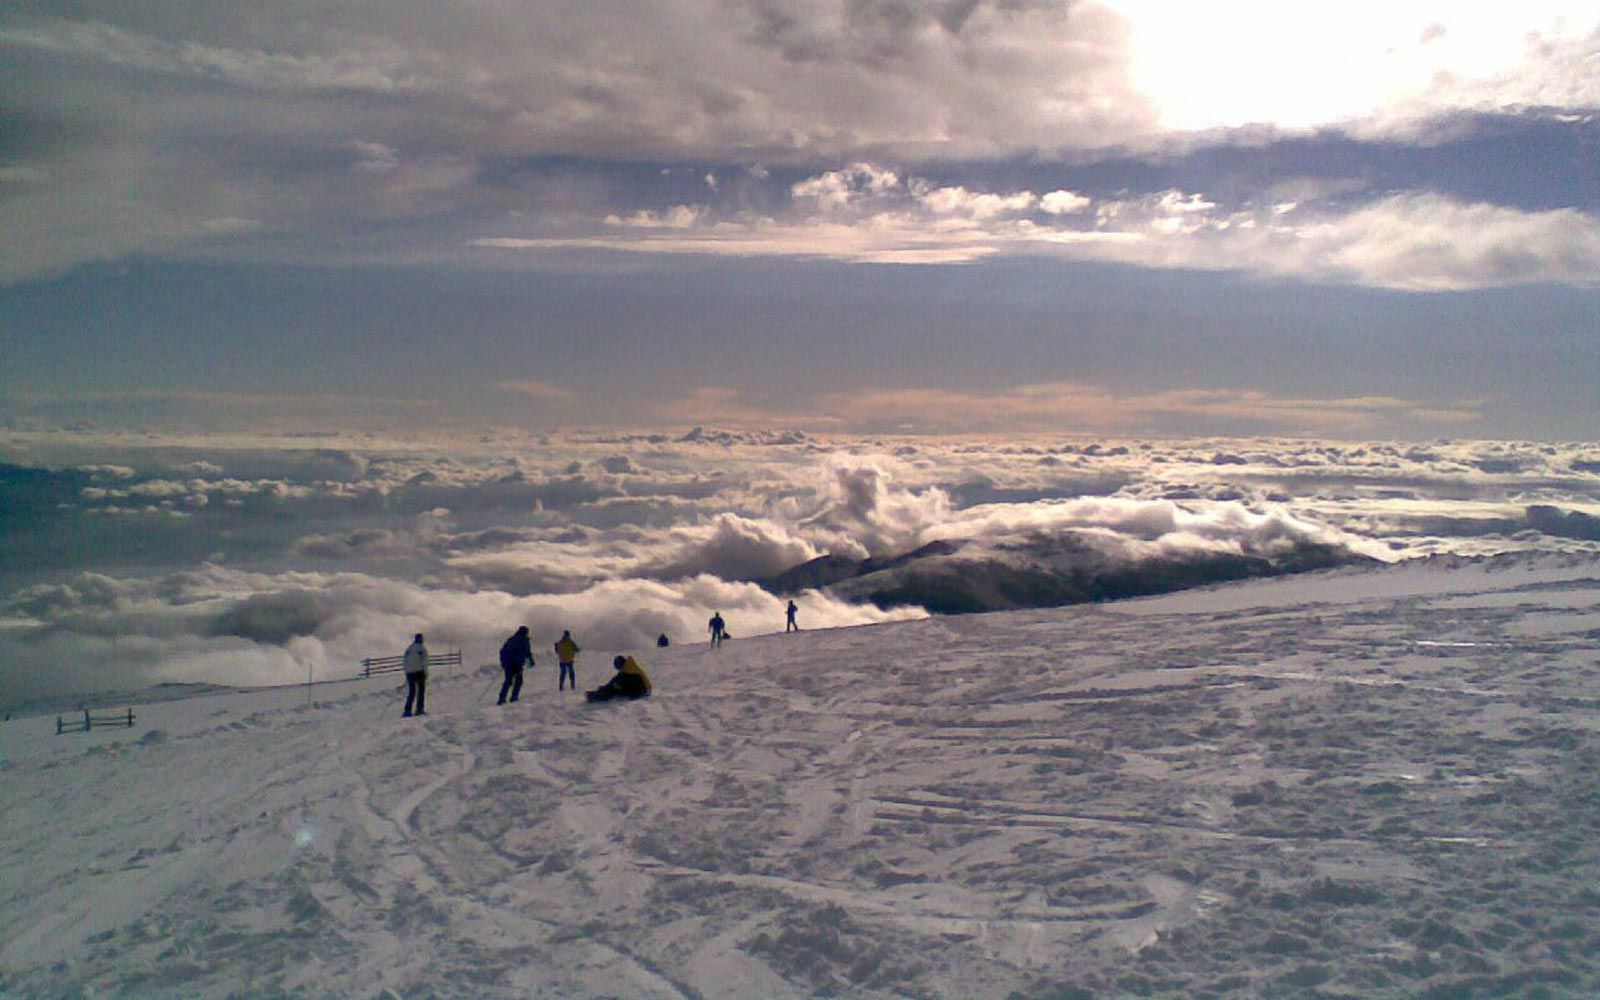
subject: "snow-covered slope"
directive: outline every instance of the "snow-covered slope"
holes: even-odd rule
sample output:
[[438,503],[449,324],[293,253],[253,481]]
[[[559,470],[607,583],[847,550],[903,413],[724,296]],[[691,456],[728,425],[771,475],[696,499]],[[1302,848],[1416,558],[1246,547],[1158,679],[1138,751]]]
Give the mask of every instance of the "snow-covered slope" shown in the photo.
[[[139,707],[136,728],[56,736],[52,717],[0,724],[0,995],[575,996],[680,997],[899,996],[1401,996],[1600,992],[1600,662],[1600,566],[1547,560],[1415,564],[1248,583],[1124,603],[925,620],[649,651],[658,696],[645,703],[594,707],[554,690],[554,667],[541,662],[520,705],[492,706],[497,669],[436,676],[427,719],[403,720],[392,681],[363,681],[200,697]],[[604,679],[609,652],[579,661],[585,687]]]

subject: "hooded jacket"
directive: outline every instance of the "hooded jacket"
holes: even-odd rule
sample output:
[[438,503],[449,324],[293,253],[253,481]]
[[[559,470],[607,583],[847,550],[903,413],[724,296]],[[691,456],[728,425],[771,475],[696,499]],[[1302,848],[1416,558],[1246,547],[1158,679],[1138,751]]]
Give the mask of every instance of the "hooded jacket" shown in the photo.
[[415,640],[406,650],[403,657],[404,671],[407,675],[421,675],[426,676],[428,669],[429,654],[423,642]]
[[502,645],[500,653],[501,668],[511,670],[519,670],[535,662],[531,650],[531,637],[528,632],[519,630]]
[[648,675],[632,656],[626,656],[622,666],[617,671],[610,684],[622,693],[649,696],[652,692],[652,684]]

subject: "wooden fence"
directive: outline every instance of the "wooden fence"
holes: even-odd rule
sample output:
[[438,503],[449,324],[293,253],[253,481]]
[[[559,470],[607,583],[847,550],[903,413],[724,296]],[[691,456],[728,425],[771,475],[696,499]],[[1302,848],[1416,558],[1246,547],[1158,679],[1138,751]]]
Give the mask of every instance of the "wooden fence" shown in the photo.
[[[404,654],[366,658],[361,661],[362,667],[361,677],[365,678],[380,674],[400,672],[404,667]],[[460,649],[438,654],[429,654],[429,671],[437,667],[454,666],[458,667],[463,663]]]
[[56,734],[76,732],[87,732],[97,727],[114,727],[133,728],[135,717],[132,708],[128,708],[125,713],[95,713],[85,708],[81,719],[75,717],[69,721],[58,716],[56,722]]

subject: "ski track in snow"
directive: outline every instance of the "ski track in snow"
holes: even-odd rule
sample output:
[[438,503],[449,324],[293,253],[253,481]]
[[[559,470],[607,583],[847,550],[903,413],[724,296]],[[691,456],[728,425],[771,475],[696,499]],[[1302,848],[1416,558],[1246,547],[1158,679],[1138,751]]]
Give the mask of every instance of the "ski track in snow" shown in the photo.
[[645,654],[659,694],[648,702],[589,706],[536,670],[517,705],[485,705],[483,670],[435,677],[427,718],[400,720],[392,682],[374,681],[222,695],[144,706],[136,729],[55,737],[51,718],[1,725],[0,995],[713,997],[1107,995],[1309,996],[1600,992],[1600,797],[1593,782],[1600,765],[1600,586],[1593,564],[1535,560],[1485,566],[1326,573],[1121,603],[744,638]]

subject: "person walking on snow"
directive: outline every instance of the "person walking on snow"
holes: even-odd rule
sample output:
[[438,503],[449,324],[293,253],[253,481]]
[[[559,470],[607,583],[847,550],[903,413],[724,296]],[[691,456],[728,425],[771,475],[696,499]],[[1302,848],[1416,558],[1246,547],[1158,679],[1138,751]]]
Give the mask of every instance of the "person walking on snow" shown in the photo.
[[424,642],[424,636],[419,632],[403,655],[403,665],[407,686],[407,696],[402,717],[420,716],[425,714],[425,691],[429,660],[429,654]]
[[587,693],[586,698],[592,702],[619,699],[631,700],[649,697],[652,692],[652,685],[649,677],[632,656],[617,655],[613,662],[616,673],[611,680],[601,687]]
[[786,612],[786,632],[799,630],[796,621],[796,616],[798,609],[794,601],[790,600],[787,605]]
[[572,689],[576,691],[575,658],[581,649],[572,638],[569,630],[564,630],[561,637],[554,645],[554,649],[557,655],[559,666],[558,691],[565,689],[566,683],[570,680]]
[[711,637],[710,643],[713,648],[720,646],[725,634],[725,623],[718,610],[708,622]]
[[503,643],[499,653],[501,666],[505,676],[499,695],[497,705],[505,705],[507,701],[514,702],[518,700],[523,681],[523,668],[533,666],[535,661],[531,652],[531,638],[528,626],[523,625]]

